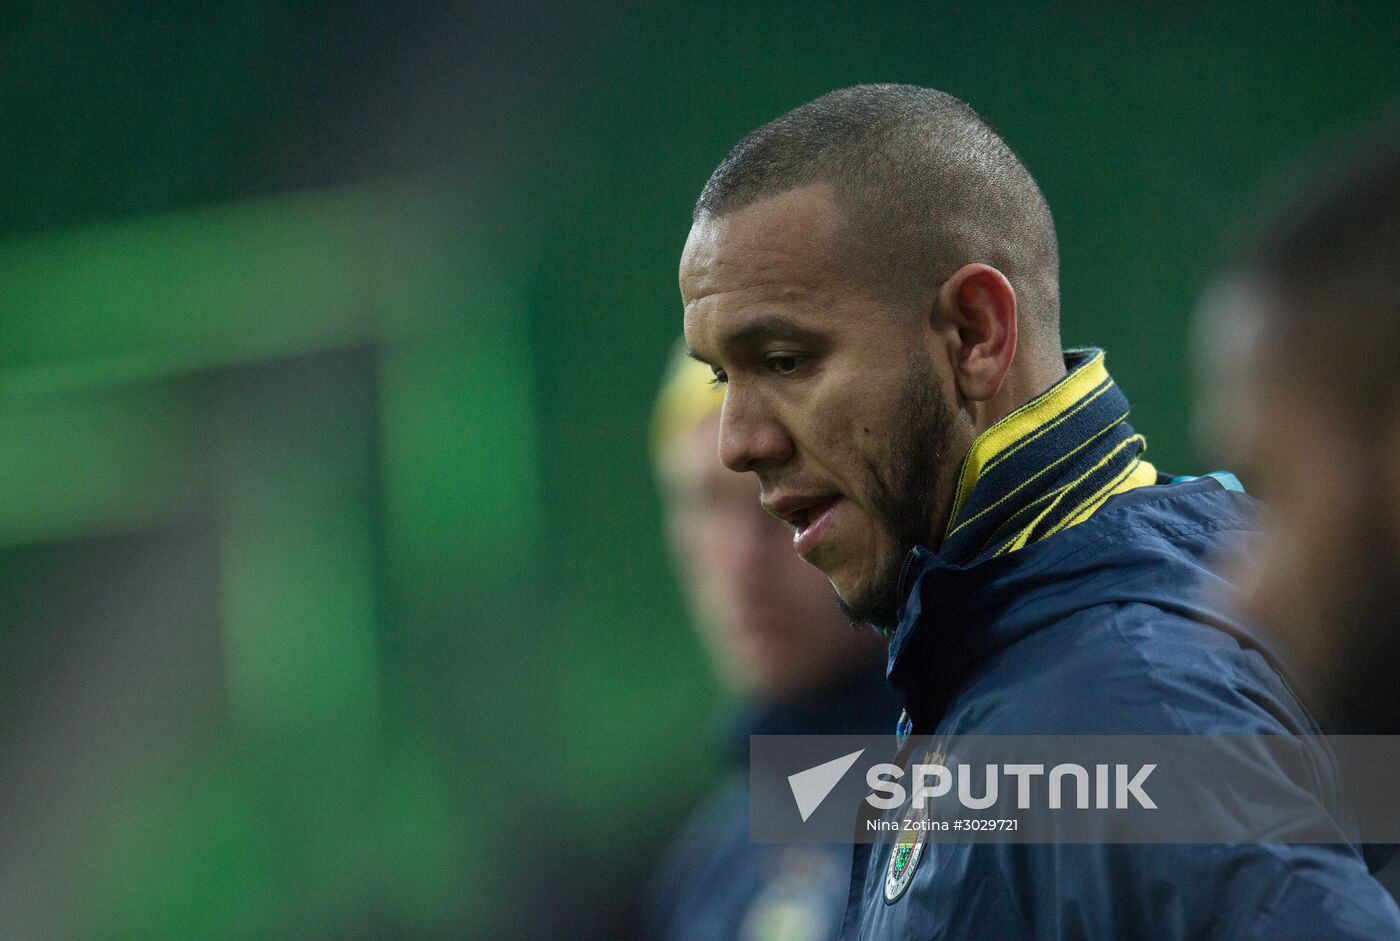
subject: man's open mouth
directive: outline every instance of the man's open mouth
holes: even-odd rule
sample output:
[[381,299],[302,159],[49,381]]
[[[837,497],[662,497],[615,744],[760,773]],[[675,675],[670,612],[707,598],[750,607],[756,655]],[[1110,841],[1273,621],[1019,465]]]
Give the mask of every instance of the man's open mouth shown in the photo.
[[766,509],[794,527],[794,548],[804,558],[808,557],[820,541],[842,499],[842,495],[829,493],[813,495],[784,495],[765,502]]
[[838,494],[815,496],[782,496],[766,503],[765,508],[772,514],[779,517],[793,527],[799,534],[810,527],[840,499]]

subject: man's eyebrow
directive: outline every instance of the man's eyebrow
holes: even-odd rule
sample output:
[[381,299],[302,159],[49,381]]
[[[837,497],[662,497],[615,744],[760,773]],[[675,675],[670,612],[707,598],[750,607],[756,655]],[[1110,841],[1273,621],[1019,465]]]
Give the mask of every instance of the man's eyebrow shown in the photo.
[[756,318],[725,334],[721,339],[721,347],[730,349],[751,347],[776,336],[814,345],[820,342],[822,335],[816,331],[806,327],[791,319],[777,315],[765,315]]

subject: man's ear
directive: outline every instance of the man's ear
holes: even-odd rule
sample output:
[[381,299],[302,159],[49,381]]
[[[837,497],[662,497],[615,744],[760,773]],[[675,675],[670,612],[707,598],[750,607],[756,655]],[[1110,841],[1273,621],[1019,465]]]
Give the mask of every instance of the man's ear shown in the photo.
[[955,337],[952,362],[955,380],[962,395],[973,401],[988,401],[997,395],[1009,370],[1016,351],[1018,335],[1017,302],[1014,289],[1005,275],[995,268],[982,263],[971,263],[957,270],[940,287],[937,303],[940,312],[952,326]]

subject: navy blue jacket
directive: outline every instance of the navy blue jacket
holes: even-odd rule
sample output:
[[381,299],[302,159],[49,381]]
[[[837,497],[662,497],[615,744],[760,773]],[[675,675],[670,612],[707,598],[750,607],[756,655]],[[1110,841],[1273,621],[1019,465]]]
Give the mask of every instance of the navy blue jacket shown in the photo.
[[[1317,729],[1257,642],[1214,601],[1223,585],[1208,563],[1250,531],[1251,499],[1203,477],[1189,482],[1142,487],[1114,496],[1083,522],[1016,550],[957,565],[919,548],[906,566],[907,597],[891,645],[888,677],[904,700],[915,734],[1316,734]],[[1400,939],[1400,910],[1369,873],[1358,848],[1345,845],[1173,845],[939,844],[934,837],[926,845],[904,893],[888,903],[884,894],[892,846],[857,846],[843,939],[1134,939]]]

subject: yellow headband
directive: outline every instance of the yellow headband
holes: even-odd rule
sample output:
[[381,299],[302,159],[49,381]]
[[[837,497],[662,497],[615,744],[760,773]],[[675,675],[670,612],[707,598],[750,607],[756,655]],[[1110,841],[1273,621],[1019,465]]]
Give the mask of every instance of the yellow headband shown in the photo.
[[719,414],[724,400],[723,390],[712,385],[713,374],[710,368],[688,356],[683,341],[674,348],[653,410],[651,422],[651,453],[654,466],[658,461],[665,448],[678,434],[694,427],[706,419]]

